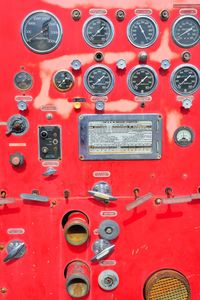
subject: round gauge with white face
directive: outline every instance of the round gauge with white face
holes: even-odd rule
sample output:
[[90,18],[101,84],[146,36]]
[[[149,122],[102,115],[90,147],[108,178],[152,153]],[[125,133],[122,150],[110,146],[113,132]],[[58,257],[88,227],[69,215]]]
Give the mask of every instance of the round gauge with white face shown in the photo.
[[57,48],[61,41],[63,30],[62,32],[62,27],[60,22],[56,16],[51,13],[47,11],[34,11],[28,15],[24,20],[21,27],[21,32],[22,38],[26,46],[32,51],[41,54],[49,53]]
[[89,68],[86,72],[84,76],[84,81],[85,87],[89,93],[93,95],[100,96],[106,95],[113,89],[114,85],[114,76],[112,70],[106,66],[99,64],[101,65],[96,65]]
[[33,84],[33,79],[31,74],[27,72],[24,71],[20,71],[22,72],[18,72],[15,76],[14,79],[14,83],[17,88],[21,90],[27,90],[31,88]]
[[146,48],[152,45],[157,39],[159,33],[158,26],[154,19],[150,17],[146,16],[140,16],[133,18],[129,23],[127,29],[127,36],[130,42],[135,46],[139,48]]
[[190,64],[185,64],[178,67],[172,72],[170,80],[171,82],[172,87],[174,91],[181,95],[189,95],[194,93],[198,90],[200,83],[200,74],[198,69],[194,66]]
[[182,127],[177,128],[174,134],[174,140],[177,145],[183,147],[189,146],[193,141],[194,139],[194,135],[193,131],[190,127],[184,126],[180,126]]
[[71,89],[74,83],[74,78],[72,74],[72,73],[67,70],[59,70],[54,74],[53,81],[54,85],[58,91],[65,92]]
[[196,18],[193,16],[182,16],[175,21],[172,27],[172,36],[175,43],[179,46],[183,48],[187,48],[195,46],[199,41],[200,39],[200,21]]
[[129,89],[132,93],[138,96],[147,96],[151,94],[156,88],[158,83],[158,77],[155,71],[152,67],[145,65],[139,65],[135,67],[129,72],[127,81]]
[[112,23],[107,17],[101,16],[91,16],[85,23],[83,27],[83,36],[87,44],[94,48],[102,48],[108,45],[112,41],[114,34],[114,27]]

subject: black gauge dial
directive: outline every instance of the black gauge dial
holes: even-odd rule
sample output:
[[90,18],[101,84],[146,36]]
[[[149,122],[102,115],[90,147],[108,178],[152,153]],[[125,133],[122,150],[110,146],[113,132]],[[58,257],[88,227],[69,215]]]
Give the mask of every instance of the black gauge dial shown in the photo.
[[58,19],[54,15],[49,12],[45,11],[34,11],[25,18],[22,24],[21,31],[22,38],[26,46],[31,50],[37,53],[43,54],[44,53],[48,53],[52,51],[57,48],[61,40],[62,36],[62,27]]
[[145,65],[140,65],[135,67],[129,72],[128,79],[128,86],[131,92],[136,95],[141,96],[145,96],[149,95],[154,91],[157,86],[158,82],[158,78],[156,73],[153,68],[150,67]]
[[91,46],[95,48],[102,48],[106,46],[112,41],[114,34],[114,27],[110,20],[108,18],[104,17],[96,17],[96,16],[88,19],[85,23],[83,27],[83,35],[86,42]]
[[173,25],[172,30],[172,35],[173,39],[177,45],[184,48],[188,48],[193,46],[197,44],[199,42],[200,38],[200,23],[198,19],[192,16],[183,16],[179,18],[178,18]]
[[178,67],[172,72],[171,79],[171,84],[174,91],[181,95],[185,95],[192,94],[198,90],[200,82],[199,74],[199,70],[195,67],[194,66],[189,64],[185,64]]
[[61,70],[57,72],[56,72],[53,78],[53,82],[56,88],[57,89],[62,92],[63,92],[67,91],[71,89],[74,83],[74,78],[72,74],[67,70]]
[[174,134],[174,140],[176,144],[182,147],[184,147],[188,146],[193,143],[194,138],[194,134],[191,128],[190,128],[186,126],[182,126],[178,128],[177,129]]
[[14,83],[17,88],[21,90],[27,90],[31,88],[33,83],[33,80],[31,74],[27,73],[29,72],[22,71],[20,72],[19,72],[15,75],[14,79]]
[[103,65],[95,65],[87,70],[84,77],[84,81],[85,87],[90,94],[99,96],[108,94],[112,89],[114,85],[114,77],[112,71],[107,67]]
[[151,18],[147,16],[140,16],[132,19],[129,24],[127,28],[127,35],[130,42],[135,46],[139,48],[144,48],[148,47],[153,44],[156,40],[158,36],[158,26],[156,22]]

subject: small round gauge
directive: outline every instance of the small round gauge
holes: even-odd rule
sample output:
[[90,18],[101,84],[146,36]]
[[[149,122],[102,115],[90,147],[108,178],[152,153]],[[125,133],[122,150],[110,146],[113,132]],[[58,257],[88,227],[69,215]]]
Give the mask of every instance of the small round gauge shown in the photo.
[[71,89],[74,83],[74,78],[72,74],[67,70],[61,70],[57,72],[56,72],[53,78],[53,82],[56,88],[57,89],[62,92],[65,92]]
[[156,88],[158,83],[158,77],[155,71],[152,67],[145,65],[139,65],[135,67],[129,72],[127,81],[129,89],[132,93],[138,96],[147,96],[151,94]]
[[102,48],[106,46],[112,41],[114,34],[114,27],[110,20],[106,17],[102,16],[91,16],[85,23],[83,27],[83,36],[85,40],[91,47],[96,48]]
[[139,48],[146,48],[153,44],[156,40],[158,36],[159,32],[157,23],[150,17],[146,16],[140,16],[133,18],[129,23],[127,29],[127,36],[130,42],[135,46]]
[[182,16],[175,21],[172,27],[172,36],[175,43],[179,46],[183,48],[187,48],[191,47],[195,45],[199,42],[200,38],[200,21],[196,18],[193,16]]
[[55,15],[49,12],[45,11],[34,11],[28,15],[24,20],[21,27],[21,32],[22,38],[26,46],[31,50],[37,53],[41,54],[48,53],[56,49],[61,41],[62,35],[62,28],[61,24]]
[[17,88],[21,90],[27,90],[31,88],[33,84],[33,80],[32,76],[28,72],[22,71],[20,72],[19,72],[15,75],[14,79],[14,83]]
[[89,93],[93,95],[100,96],[108,94],[113,88],[114,84],[114,76],[111,69],[103,65],[97,65],[90,67],[86,72],[84,77],[84,81],[85,87]]
[[172,72],[170,80],[171,82],[172,87],[174,91],[181,95],[187,95],[192,94],[198,90],[200,83],[199,71],[195,66],[188,64],[184,64],[186,65],[181,65],[178,67]]
[[183,147],[189,146],[193,142],[194,138],[194,134],[191,128],[190,128],[186,126],[182,126],[178,128],[177,128],[174,134],[174,140],[177,145]]

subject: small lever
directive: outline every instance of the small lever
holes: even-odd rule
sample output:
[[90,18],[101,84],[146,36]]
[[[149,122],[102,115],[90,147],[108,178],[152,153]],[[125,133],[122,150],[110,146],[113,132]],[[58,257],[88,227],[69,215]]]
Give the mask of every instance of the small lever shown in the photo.
[[49,198],[46,196],[41,196],[34,193],[32,194],[21,193],[23,194],[20,194],[20,198],[24,200],[36,201],[41,202],[48,202]]
[[93,262],[99,261],[100,260],[106,257],[110,254],[111,254],[111,252],[115,249],[115,245],[113,245],[115,244],[111,245],[100,252],[94,256],[91,260]]
[[13,241],[15,242],[11,242],[8,246],[8,254],[3,260],[4,263],[6,263],[14,259],[22,257],[25,253],[25,243],[23,242]]
[[53,175],[57,172],[57,170],[51,167],[50,167],[43,173],[44,174],[42,175],[47,177]]
[[194,200],[200,200],[200,193],[195,193],[197,194],[193,194],[184,196],[178,196],[171,198],[166,198],[162,199],[162,203],[165,204],[172,204],[187,203],[192,202]]
[[109,203],[109,201],[113,201],[117,200],[117,198],[111,195],[111,189],[110,185],[106,182],[98,182],[93,186],[92,190],[89,190],[88,193],[94,197],[96,201],[103,201],[105,203]]
[[136,198],[136,200],[130,203],[126,206],[126,210],[129,211],[141,205],[152,198],[153,196],[153,194],[151,193],[147,193],[146,195]]

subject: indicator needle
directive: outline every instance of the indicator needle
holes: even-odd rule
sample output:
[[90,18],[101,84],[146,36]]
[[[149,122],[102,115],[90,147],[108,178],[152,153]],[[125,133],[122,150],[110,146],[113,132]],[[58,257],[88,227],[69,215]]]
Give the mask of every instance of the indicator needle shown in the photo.
[[104,28],[104,26],[101,27],[101,28],[97,30],[97,32],[91,37],[94,37],[101,32]]
[[64,82],[65,84],[65,81],[69,78],[65,77],[64,78],[58,86],[59,88]]
[[96,81],[93,85],[94,86],[100,82],[105,76],[104,74],[103,76]]
[[147,40],[147,38],[143,29],[141,25],[139,25],[139,27],[146,40]]
[[181,84],[180,82],[180,86],[184,84],[191,76],[190,74],[188,77],[187,75],[187,79],[186,77],[182,82]]
[[184,32],[177,37],[179,38],[192,30],[193,28],[192,27],[188,29]]
[[48,31],[49,27],[49,22],[51,21],[51,17],[50,19],[44,22],[42,28],[42,30],[33,36],[29,38],[28,42],[29,42],[33,41],[31,40],[43,33],[47,31]]
[[147,77],[148,79],[148,76],[145,76],[140,82],[135,85],[138,86],[146,80]]

